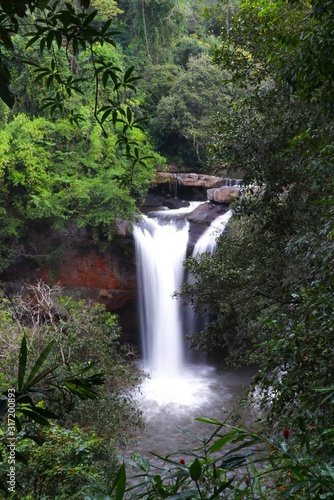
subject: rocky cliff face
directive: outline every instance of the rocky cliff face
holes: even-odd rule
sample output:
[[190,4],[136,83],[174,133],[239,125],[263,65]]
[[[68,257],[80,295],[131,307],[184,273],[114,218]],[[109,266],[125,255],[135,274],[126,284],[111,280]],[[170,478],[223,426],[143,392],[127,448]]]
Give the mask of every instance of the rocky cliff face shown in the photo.
[[157,172],[152,184],[152,192],[168,194],[172,197],[176,198],[188,199],[202,201],[208,200],[220,204],[229,204],[240,196],[240,189],[241,179],[232,179],[224,177],[213,176],[204,174],[191,173]]
[[[109,311],[117,313],[124,332],[132,340],[138,332],[136,276],[134,246],[132,235],[125,227],[119,227],[118,235],[109,244],[95,243],[86,231],[70,228],[66,231],[44,230],[36,231],[29,235],[29,242],[21,242],[20,255],[2,276],[2,280],[15,291],[23,282],[33,282],[37,279],[41,279],[50,284],[59,284],[65,292],[77,298],[88,298],[104,304]],[[190,224],[189,237],[189,255],[199,237],[213,220],[229,208],[225,197],[221,203],[205,201],[187,216]],[[195,188],[205,185],[210,191],[220,189],[221,179],[208,176],[200,176],[196,174],[189,174],[182,179],[183,185],[189,186],[192,179]],[[169,197],[159,196],[158,204],[171,208],[176,208],[186,202]],[[148,200],[148,207],[158,202],[155,197],[153,202]]]
[[20,287],[20,283],[31,282],[41,279],[49,284],[59,284],[65,292],[76,298],[85,298],[100,302],[106,306],[109,311],[117,313],[120,317],[120,321],[126,333],[134,332],[138,323],[136,316],[136,278],[134,248],[133,240],[131,234],[126,236],[116,236],[113,241],[104,246],[93,242],[85,231],[71,231],[63,232],[52,231],[44,232],[35,232],[30,235],[29,242],[21,244],[21,254],[2,276],[2,280],[14,291]]

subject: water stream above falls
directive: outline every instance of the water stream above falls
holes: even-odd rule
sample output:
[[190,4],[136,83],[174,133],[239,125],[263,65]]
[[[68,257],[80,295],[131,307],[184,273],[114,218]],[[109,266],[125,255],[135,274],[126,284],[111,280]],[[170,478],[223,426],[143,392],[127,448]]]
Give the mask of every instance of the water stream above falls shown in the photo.
[[[189,308],[185,308],[172,294],[180,290],[185,278],[183,264],[186,257],[189,227],[186,218],[187,213],[194,209],[194,203],[188,208],[151,213],[136,225],[134,232],[136,252],[142,355],[142,364],[149,377],[142,385],[140,393],[137,397],[140,407],[143,411],[146,427],[135,450],[145,455],[150,451],[165,455],[186,445],[187,440],[180,429],[199,430],[199,424],[193,420],[200,416],[210,417],[224,420],[243,391],[242,387],[249,383],[253,372],[249,368],[236,371],[226,371],[218,376],[215,364],[201,360],[193,361],[184,339],[187,334],[194,333],[188,329],[193,328],[196,322],[194,318],[189,322]],[[202,236],[195,247],[194,254],[214,251],[217,237],[224,229],[231,215],[230,211],[216,219]]]

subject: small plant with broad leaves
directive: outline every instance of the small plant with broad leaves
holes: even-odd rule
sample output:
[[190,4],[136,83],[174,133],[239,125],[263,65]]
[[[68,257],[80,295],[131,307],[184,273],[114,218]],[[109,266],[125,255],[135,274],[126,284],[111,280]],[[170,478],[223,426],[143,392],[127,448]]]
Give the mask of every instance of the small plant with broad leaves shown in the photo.
[[[60,418],[57,414],[47,408],[47,403],[51,402],[60,408],[65,393],[75,396],[82,400],[95,399],[99,397],[98,387],[104,384],[104,376],[100,373],[90,373],[94,365],[89,364],[72,372],[69,366],[65,372],[63,367],[59,364],[47,368],[43,368],[53,346],[53,340],[45,347],[29,372],[28,352],[26,336],[24,335],[22,339],[19,355],[18,370],[16,387],[9,388],[9,390],[4,392],[4,396],[0,401],[1,448],[8,448],[11,443],[10,436],[15,435],[17,449],[20,442],[27,439],[39,444],[44,444],[39,431],[39,426],[49,426],[51,421]],[[0,489],[6,496],[8,492],[7,483],[8,461],[6,452],[0,456]],[[18,462],[27,463],[25,456],[16,450],[15,458]],[[28,424],[38,424],[33,426]],[[15,427],[16,431],[11,430]]]
[[197,421],[214,426],[214,431],[199,441],[199,445],[189,450],[180,450],[165,457],[152,453],[155,462],[136,454],[130,459],[124,459],[116,477],[104,488],[95,481],[91,481],[89,492],[84,496],[85,500],[160,499],[187,500],[185,499],[213,500],[217,498],[240,500],[249,498],[266,500],[271,499],[288,498],[298,500],[334,498],[334,465],[333,461],[334,439],[334,429],[317,429],[312,425],[301,434],[296,435],[288,428],[282,429],[280,435],[273,437],[266,437],[263,433],[247,431],[243,426],[238,427],[209,418],[198,418]]

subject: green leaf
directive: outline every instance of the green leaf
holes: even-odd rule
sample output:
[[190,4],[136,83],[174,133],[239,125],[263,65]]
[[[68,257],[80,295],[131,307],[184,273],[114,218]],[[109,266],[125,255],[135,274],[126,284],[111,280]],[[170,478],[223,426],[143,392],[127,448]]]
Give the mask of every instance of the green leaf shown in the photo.
[[104,87],[106,87],[108,82],[109,76],[109,71],[105,71],[102,76],[102,82]]
[[0,421],[6,415],[7,409],[7,398],[1,398],[0,401]]
[[39,446],[40,446],[46,442],[46,439],[37,434],[25,434],[21,437],[24,439],[29,439],[33,441]]
[[133,66],[129,68],[128,68],[126,72],[125,73],[123,78],[124,82],[129,81],[127,80],[131,77],[130,76],[134,70],[134,66]]
[[48,356],[54,344],[54,340],[48,344],[42,352],[31,370],[23,388],[23,392],[29,388],[29,385],[44,363]]
[[235,455],[223,460],[219,466],[220,468],[225,469],[231,470],[238,466],[242,465],[245,461],[247,456],[247,454],[243,455]]
[[0,97],[6,105],[11,109],[14,105],[15,101],[15,97],[13,93],[11,91],[9,87],[9,82],[8,78],[4,75],[2,71],[0,69]]
[[59,417],[53,412],[47,409],[37,406],[33,406],[32,409],[32,411],[38,414],[47,419],[58,419]]
[[234,438],[237,433],[237,431],[231,431],[224,436],[219,438],[211,447],[210,450],[212,453],[217,451],[221,449],[222,448]]
[[58,48],[59,49],[61,48],[62,44],[62,36],[60,32],[59,31],[55,31],[55,37]]
[[26,416],[30,419],[43,426],[49,426],[50,422],[36,411],[30,407],[21,407],[17,410]]
[[110,26],[112,22],[112,19],[108,19],[110,20],[106,21],[104,25],[102,26],[101,31],[101,35],[104,35],[106,33]]
[[[55,35],[54,31],[51,31],[47,34],[46,39],[46,43],[49,50],[51,49],[53,41],[55,37]],[[52,59],[52,63],[54,62]]]
[[87,16],[83,23],[84,28],[85,27],[89,25],[94,19],[96,16],[98,12],[97,10],[94,10],[92,13]]
[[16,413],[15,418],[15,423],[17,431],[17,432],[21,432],[22,430],[22,426],[19,418],[18,417]]
[[[40,52],[43,53],[45,46],[46,42],[45,38],[42,38],[40,41]],[[26,47],[27,49],[27,47],[29,43],[29,41]]]
[[24,335],[22,340],[21,345],[19,356],[18,378],[18,392],[22,392],[23,383],[26,369],[27,359],[27,344],[25,335]]
[[126,115],[128,123],[130,124],[132,121],[132,111],[130,107],[127,107],[126,111]]
[[195,481],[198,481],[201,475],[202,471],[202,467],[197,457],[196,457],[195,461],[190,465],[189,469],[191,478]]
[[14,50],[14,47],[8,29],[4,28],[1,25],[0,27],[0,39],[2,43],[6,48],[10,50]]
[[[40,37],[38,36],[40,35],[34,35],[36,36],[32,36],[28,41],[25,47],[26,50],[31,46],[37,41],[38,41]],[[40,43],[41,43],[43,39],[44,42],[45,45],[45,41],[44,38],[42,38]],[[41,51],[42,52],[43,52],[42,48]]]
[[101,120],[101,124],[102,123],[108,118],[112,111],[112,108],[110,108],[106,110],[102,116]]
[[220,426],[223,426],[223,423],[215,419],[209,418],[199,417],[195,419],[195,420],[200,422],[212,424]]
[[125,464],[123,463],[119,470],[112,487],[112,491],[116,488],[115,496],[115,500],[122,500],[124,496],[125,492],[126,484],[126,473]]

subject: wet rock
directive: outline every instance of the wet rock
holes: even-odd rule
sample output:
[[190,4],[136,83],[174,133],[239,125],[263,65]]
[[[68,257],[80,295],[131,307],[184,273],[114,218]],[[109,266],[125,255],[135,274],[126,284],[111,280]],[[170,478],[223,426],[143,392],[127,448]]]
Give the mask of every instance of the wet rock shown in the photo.
[[157,172],[152,184],[168,184],[181,186],[188,187],[199,187],[210,188],[222,186],[224,183],[224,178],[220,177],[203,174],[193,173],[181,173],[161,172]]
[[190,254],[199,238],[214,219],[228,211],[228,207],[221,204],[217,204],[209,202],[200,205],[186,217],[189,222],[189,230],[188,253]]

